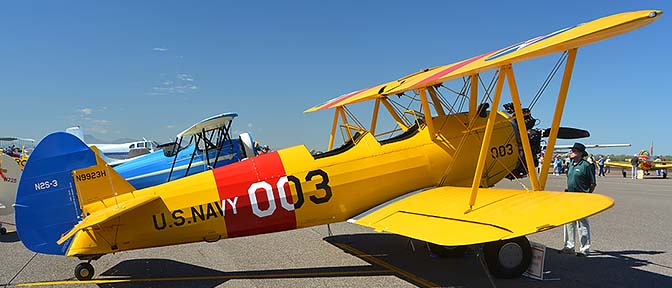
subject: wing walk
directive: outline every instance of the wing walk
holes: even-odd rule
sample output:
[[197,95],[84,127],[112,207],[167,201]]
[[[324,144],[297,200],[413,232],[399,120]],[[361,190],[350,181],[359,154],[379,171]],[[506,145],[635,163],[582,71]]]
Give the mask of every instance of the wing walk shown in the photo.
[[452,246],[475,244],[517,237],[541,231],[596,214],[613,206],[613,200],[606,196],[597,194],[539,191],[532,192],[528,191],[490,188],[481,188],[478,192],[479,197],[471,212],[465,213],[472,188],[454,187],[440,187],[427,190],[408,196],[403,196],[394,201],[366,212],[350,220],[349,222],[373,228],[378,231],[389,232],[441,245]]

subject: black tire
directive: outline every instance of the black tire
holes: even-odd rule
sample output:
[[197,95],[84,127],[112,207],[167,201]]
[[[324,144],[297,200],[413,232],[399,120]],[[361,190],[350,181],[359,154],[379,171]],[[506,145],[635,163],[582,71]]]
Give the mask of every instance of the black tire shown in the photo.
[[7,229],[4,227],[0,227],[0,235],[5,235],[7,233]]
[[75,277],[79,280],[91,280],[94,274],[94,267],[89,263],[81,263],[76,266],[74,273],[75,273]]
[[486,263],[491,274],[498,278],[514,278],[518,277],[524,273],[530,265],[532,256],[531,247],[529,241],[523,236],[516,238],[486,243],[483,250]]
[[467,250],[468,246],[443,246],[427,242],[430,250],[430,251],[442,258],[456,258],[464,256],[464,255]]

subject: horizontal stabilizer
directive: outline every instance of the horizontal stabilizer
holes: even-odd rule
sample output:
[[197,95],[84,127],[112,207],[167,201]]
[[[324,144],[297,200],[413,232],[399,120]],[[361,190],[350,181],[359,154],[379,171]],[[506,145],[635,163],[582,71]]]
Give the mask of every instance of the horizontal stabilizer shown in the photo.
[[479,189],[474,207],[467,213],[471,188],[457,187],[439,187],[400,197],[366,212],[350,220],[349,222],[373,228],[377,231],[393,233],[445,246],[454,246],[475,244],[513,238],[542,231],[599,213],[613,206],[613,199],[600,194],[517,190],[486,188]]
[[78,231],[86,229],[95,225],[102,224],[132,210],[143,206],[161,198],[156,195],[144,195],[122,202],[117,205],[113,206],[97,211],[86,217],[83,221],[79,223],[71,230],[60,238],[57,242],[58,246],[63,243],[75,235]]

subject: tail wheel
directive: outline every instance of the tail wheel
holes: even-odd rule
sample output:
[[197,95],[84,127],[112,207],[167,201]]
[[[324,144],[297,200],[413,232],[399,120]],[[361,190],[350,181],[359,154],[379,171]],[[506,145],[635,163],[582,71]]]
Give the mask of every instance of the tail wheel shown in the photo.
[[531,262],[532,253],[530,244],[526,237],[522,236],[516,238],[486,243],[483,250],[486,263],[491,274],[499,278],[513,278],[518,277],[526,271]]
[[0,235],[5,235],[7,233],[7,229],[4,227],[0,227]]
[[94,274],[94,267],[89,263],[79,263],[75,268],[75,272],[74,270],[75,277],[79,280],[91,280]]
[[428,246],[431,252],[435,253],[437,255],[442,258],[455,258],[462,257],[465,253],[467,249],[468,246],[443,246],[431,243],[428,243]]

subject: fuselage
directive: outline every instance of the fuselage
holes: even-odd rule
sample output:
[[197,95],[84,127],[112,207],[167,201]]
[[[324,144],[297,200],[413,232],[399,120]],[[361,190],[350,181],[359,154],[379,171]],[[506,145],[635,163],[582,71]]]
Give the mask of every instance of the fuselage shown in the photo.
[[15,159],[18,159],[2,153],[0,153],[0,215],[9,215],[14,213],[14,209],[13,205],[15,200],[16,192],[21,176],[21,168]]
[[[296,146],[265,154],[164,184],[132,192],[136,196],[151,194],[160,196],[161,200],[121,215],[119,221],[85,232],[79,231],[66,253],[71,256],[99,255],[126,250],[201,241],[215,241],[220,239],[281,231],[343,221],[396,197],[424,188],[444,185],[471,186],[479,155],[486,118],[476,118],[470,131],[464,123],[468,123],[466,113],[432,118],[438,134],[433,138],[423,124],[415,132],[409,131],[397,140],[379,141],[369,133],[363,133],[348,150],[328,156],[313,156],[305,146]],[[499,113],[490,145],[480,187],[493,186],[518,165],[520,144],[516,130],[506,115]],[[115,198],[104,199],[107,207],[115,204]],[[123,194],[116,201],[125,199]],[[116,239],[112,246],[109,239]]]
[[212,168],[210,166],[218,167],[239,161],[244,158],[241,146],[237,141],[226,141],[219,150],[213,149],[206,151],[200,149],[196,149],[196,145],[192,144],[182,149],[175,155],[165,155],[163,150],[150,153],[128,162],[118,165],[114,169],[132,185],[137,189],[141,189],[181,178],[185,176],[199,173]]

